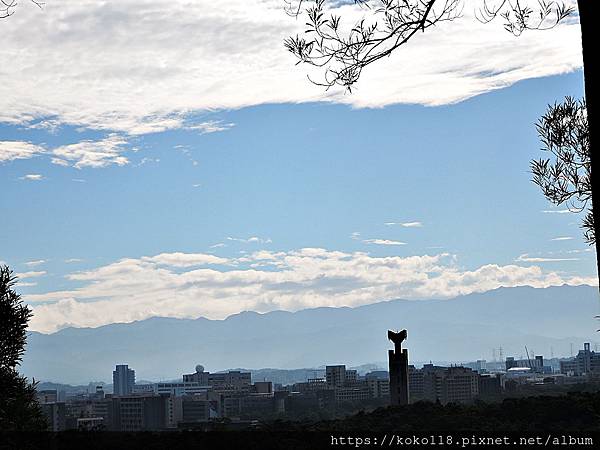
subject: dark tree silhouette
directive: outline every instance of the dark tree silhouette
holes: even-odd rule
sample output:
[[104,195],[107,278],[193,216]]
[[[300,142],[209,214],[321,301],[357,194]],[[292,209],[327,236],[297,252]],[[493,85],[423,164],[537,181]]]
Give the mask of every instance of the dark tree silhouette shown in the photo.
[[[407,43],[414,36],[442,22],[455,20],[461,16],[464,0],[353,0],[366,12],[360,20],[350,26],[344,26],[342,17],[327,12],[327,3],[340,4],[337,0],[285,0],[287,14],[297,17],[306,15],[305,37],[296,36],[287,38],[284,42],[285,47],[298,58],[298,63],[304,63],[323,69],[323,75],[320,80],[310,80],[328,88],[338,84],[349,90],[359,79],[363,69],[370,64],[390,54]],[[482,0],[482,7],[476,15],[479,21],[488,23],[500,16],[504,21],[504,29],[517,36],[528,30],[544,30],[552,28],[574,11],[558,1],[538,0],[537,10],[521,5],[520,1],[498,0],[492,4]]]
[[[342,27],[342,18],[328,13],[325,0],[284,0],[288,14],[297,17],[306,16],[306,29],[303,37],[298,35],[287,38],[284,43],[285,47],[298,58],[298,62],[322,69],[321,79],[310,81],[328,88],[338,85],[350,90],[359,79],[363,69],[368,65],[391,54],[409,41],[413,36],[430,28],[441,22],[454,20],[461,16],[463,0],[353,0],[364,8],[365,17],[350,27]],[[596,235],[600,219],[594,217],[593,198],[600,199],[600,181],[594,182],[596,173],[600,173],[600,157],[593,157],[595,108],[596,102],[592,89],[592,79],[598,79],[596,57],[591,52],[598,26],[595,22],[600,16],[600,0],[577,0],[579,21],[581,29],[584,68],[585,100],[588,126],[587,141],[589,149],[589,188],[590,196],[587,202],[590,212],[584,224],[588,241]],[[499,18],[503,20],[505,29],[517,37],[527,30],[549,30],[575,11],[558,0],[539,0],[536,9],[524,5],[518,0],[481,0],[481,6],[476,16],[480,22],[487,23]],[[600,269],[600,243],[595,240],[597,265]],[[331,3],[338,4],[348,0],[330,0]]]
[[[14,14],[16,8],[18,3],[17,0],[0,0],[0,19],[6,18]],[[29,0],[34,4],[41,8],[43,7],[44,3],[37,0]]]
[[565,205],[573,212],[587,211],[582,224],[585,239],[590,245],[595,243],[594,219],[590,206],[592,194],[590,161],[591,157],[588,122],[585,101],[579,101],[567,96],[563,102],[550,105],[546,113],[538,122],[537,127],[538,133],[544,146],[542,150],[549,152],[553,158],[534,160],[531,163],[533,182],[539,186],[547,199],[556,205]]
[[25,377],[20,375],[17,370],[25,351],[27,327],[28,322],[32,315],[32,312],[27,305],[23,304],[20,296],[14,289],[17,278],[7,266],[0,266],[0,431],[44,430],[46,426],[45,419],[36,400],[35,383],[30,384]]

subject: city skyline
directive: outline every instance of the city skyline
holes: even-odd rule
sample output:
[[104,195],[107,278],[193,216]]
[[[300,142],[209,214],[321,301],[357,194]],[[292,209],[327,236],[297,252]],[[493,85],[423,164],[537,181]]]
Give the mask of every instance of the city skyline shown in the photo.
[[563,393],[573,387],[594,386],[600,372],[600,354],[591,350],[590,343],[585,343],[575,357],[546,360],[540,355],[528,354],[525,361],[506,356],[505,361],[490,363],[480,360],[462,365],[442,366],[430,363],[417,367],[409,363],[407,350],[399,348],[407,333],[405,329],[400,333],[388,332],[388,338],[393,341],[395,350],[389,350],[389,371],[372,368],[360,372],[343,364],[327,365],[320,371],[288,383],[283,383],[264,377],[261,381],[252,373],[238,369],[212,373],[199,363],[193,373],[184,373],[176,380],[154,383],[136,383],[136,371],[126,365],[116,365],[112,393],[104,383],[92,382],[85,388],[59,385],[54,388],[38,386],[37,398],[48,419],[48,429],[55,431],[70,429],[101,429],[115,431],[169,430],[185,428],[193,429],[210,428],[225,418],[234,426],[254,427],[258,421],[307,416],[318,411],[325,414],[347,413],[357,408],[364,409],[386,406],[404,406],[423,401],[441,404],[471,404],[476,401],[494,402],[535,393]]

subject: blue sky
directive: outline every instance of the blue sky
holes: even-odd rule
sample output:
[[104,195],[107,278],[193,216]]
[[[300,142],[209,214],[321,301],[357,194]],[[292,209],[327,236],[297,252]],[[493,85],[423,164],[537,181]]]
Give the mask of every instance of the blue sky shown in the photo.
[[[367,84],[355,94],[339,94],[336,101],[310,102],[313,91],[300,100],[291,94],[276,103],[267,96],[255,101],[231,95],[228,108],[198,107],[182,116],[177,105],[164,106],[160,113],[146,114],[141,100],[132,99],[130,110],[114,97],[121,125],[116,125],[110,109],[100,110],[79,91],[81,115],[36,85],[32,94],[23,94],[32,114],[24,119],[16,97],[0,122],[0,139],[4,144],[4,161],[0,153],[0,186],[2,190],[3,232],[0,238],[0,258],[22,275],[21,291],[37,311],[32,328],[50,332],[68,325],[94,326],[113,321],[129,321],[156,315],[222,317],[248,308],[260,311],[330,305],[355,305],[393,298],[437,298],[513,285],[547,286],[552,284],[593,282],[596,272],[594,254],[582,240],[579,215],[543,212],[562,209],[551,206],[530,181],[529,160],[543,156],[534,125],[548,104],[567,96],[582,96],[582,71],[543,76],[545,71],[501,80],[502,90],[483,75],[462,75],[473,82],[438,105],[412,81],[410,98],[421,95],[416,105],[398,98],[385,105]],[[561,52],[548,57],[550,71],[564,72]],[[109,313],[91,318],[94,306]],[[532,70],[521,53],[524,74]],[[110,76],[95,80],[110,87]],[[42,104],[52,114],[33,111]],[[453,84],[460,78],[456,73],[447,76]]]
[[[213,251],[227,255],[247,248],[226,242],[228,236],[246,238],[257,236],[274,241],[265,247],[274,250],[315,247],[398,255],[431,252],[433,246],[461,254],[461,263],[472,268],[491,261],[507,265],[524,253],[534,254],[584,248],[577,215],[541,213],[555,208],[544,200],[538,188],[530,182],[529,159],[543,156],[534,126],[547,104],[566,95],[581,96],[581,72],[567,75],[524,81],[515,86],[444,107],[400,106],[358,110],[342,105],[264,105],[216,114],[217,120],[235,124],[229,130],[202,135],[195,131],[171,131],[136,139],[137,152],[127,152],[131,164],[100,169],[64,167],[50,163],[49,157],[18,160],[2,166],[3,207],[15,213],[6,216],[2,258],[16,264],[39,259],[58,261],[74,258],[84,259],[87,264],[171,251],[206,252],[213,244],[226,243],[230,246]],[[102,133],[79,132],[68,128],[53,134],[3,125],[0,130],[7,139],[58,145],[102,137]],[[556,263],[551,266],[578,274],[593,275],[593,254],[581,261]],[[401,246],[366,245],[362,240],[375,238],[407,242]],[[391,222],[422,222],[422,227],[385,226]],[[26,174],[42,174],[42,181],[21,180]],[[574,237],[572,241],[554,242],[550,239],[561,236]],[[361,240],[350,239],[353,232],[361,232]]]

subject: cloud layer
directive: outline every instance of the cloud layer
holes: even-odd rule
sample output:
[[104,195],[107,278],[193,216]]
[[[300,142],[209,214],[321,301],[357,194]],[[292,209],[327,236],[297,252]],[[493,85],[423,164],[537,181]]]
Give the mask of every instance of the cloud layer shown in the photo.
[[[357,107],[379,107],[396,103],[415,103],[434,105],[451,103],[525,79],[568,72],[581,66],[579,25],[571,20],[550,31],[526,33],[518,39],[503,30],[501,20],[484,26],[472,17],[479,0],[465,0],[464,17],[419,35],[392,56],[368,67],[352,96],[336,90],[326,92],[306,81],[307,70],[284,50],[284,37],[303,32],[304,19],[294,20],[283,12],[283,0],[229,0],[225,3],[206,0],[121,0],[117,2],[101,2],[94,0],[51,0],[42,11],[24,1],[14,16],[2,23],[2,45],[0,57],[4,63],[0,72],[0,122],[24,124],[54,132],[62,123],[134,134],[142,134],[177,128],[189,128],[188,114],[197,111],[209,111],[275,102],[299,102],[321,100],[347,103]],[[213,132],[231,125],[206,120],[195,127],[201,132]],[[341,3],[344,15],[358,18],[351,5]],[[24,153],[12,152],[12,159],[23,157]],[[78,149],[63,149],[68,157]],[[6,151],[1,151],[0,158],[6,158]]]
[[[42,146],[23,141],[0,141],[0,163],[11,161],[17,159],[27,159],[40,156],[48,156],[53,164],[64,166],[70,166],[78,169],[85,168],[102,168],[112,165],[122,166],[128,164],[130,160],[123,154],[128,148],[128,142],[123,138],[115,134],[111,134],[104,139],[95,141],[90,140],[59,146],[53,149],[48,149]],[[38,181],[44,178],[38,174],[28,174],[21,179]]]
[[325,306],[354,306],[398,298],[414,299],[445,298],[497,288],[524,285],[539,287],[565,284],[595,284],[595,278],[568,277],[533,266],[487,264],[474,270],[465,270],[458,265],[454,255],[445,254],[398,257],[377,257],[361,252],[350,253],[313,248],[284,252],[260,251],[238,258],[223,258],[208,254],[168,253],[147,257],[123,259],[93,270],[72,273],[66,277],[82,285],[77,289],[26,296],[26,301],[33,305],[35,314],[31,324],[33,330],[51,332],[66,326],[98,326],[109,323],[139,320],[153,316],[222,318],[247,309],[262,312],[280,309],[293,311],[305,308]]

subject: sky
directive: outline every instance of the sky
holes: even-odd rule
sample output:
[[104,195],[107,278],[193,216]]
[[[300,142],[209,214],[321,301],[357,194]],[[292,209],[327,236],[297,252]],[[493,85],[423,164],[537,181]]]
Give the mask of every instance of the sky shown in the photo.
[[[86,327],[144,319],[153,316],[222,318],[241,311],[295,310],[321,306],[353,306],[398,298],[416,299],[445,298],[507,286],[531,285],[597,284],[594,252],[582,239],[581,216],[549,204],[530,180],[529,160],[544,157],[534,124],[548,105],[568,96],[582,97],[581,47],[576,15],[551,31],[527,33],[517,38],[504,31],[501,23],[479,24],[472,16],[474,2],[466,0],[463,17],[420,36],[386,60],[367,68],[352,94],[334,89],[328,91],[307,81],[308,68],[296,63],[283,47],[283,38],[302,32],[302,23],[285,15],[280,0],[208,2],[122,0],[118,2],[49,0],[42,10],[23,1],[10,19],[3,19],[0,76],[0,212],[2,216],[0,259],[19,275],[19,291],[34,310],[31,329],[49,333],[69,326]],[[364,13],[344,4],[339,6],[348,18]]]

